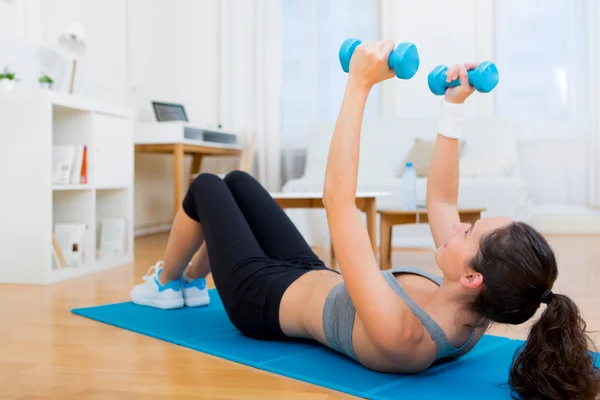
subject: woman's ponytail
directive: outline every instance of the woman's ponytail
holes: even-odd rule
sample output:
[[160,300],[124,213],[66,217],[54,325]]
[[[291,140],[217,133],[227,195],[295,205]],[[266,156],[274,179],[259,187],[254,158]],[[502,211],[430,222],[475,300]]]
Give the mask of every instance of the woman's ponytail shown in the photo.
[[569,297],[547,291],[541,298],[548,304],[540,319],[532,326],[526,344],[515,353],[509,379],[509,384],[513,392],[513,397],[518,399],[573,400],[594,400],[600,393],[600,370],[595,366],[596,358],[590,350],[594,346],[586,332],[586,325],[576,305]]

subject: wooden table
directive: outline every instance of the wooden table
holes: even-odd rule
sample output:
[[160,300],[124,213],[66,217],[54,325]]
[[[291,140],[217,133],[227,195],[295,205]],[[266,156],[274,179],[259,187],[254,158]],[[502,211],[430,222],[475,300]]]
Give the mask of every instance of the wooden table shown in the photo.
[[[386,192],[359,192],[356,196],[356,208],[366,213],[366,217],[367,229],[373,251],[375,255],[377,251],[376,234],[376,219],[377,215],[376,206],[376,198],[391,194]],[[271,195],[278,203],[283,208],[324,208],[323,201],[323,196],[321,192],[307,193],[302,193],[271,193]],[[335,253],[332,243],[330,247],[331,253],[331,268],[335,269]]]
[[[428,223],[428,218],[427,209],[422,208],[414,211],[394,210],[377,210],[380,215],[380,239],[381,243],[380,248],[380,263],[382,269],[389,269],[391,265],[391,255],[392,227],[396,225],[422,223]],[[461,222],[469,223],[473,223],[481,218],[481,213],[486,209],[458,209]]]
[[188,139],[185,143],[146,144],[139,143],[135,145],[135,153],[147,153],[170,154],[174,154],[174,199],[175,197],[174,209],[175,215],[181,206],[185,194],[184,175],[184,155],[192,155],[191,173],[196,174],[200,172],[203,155],[216,156],[241,156],[242,152],[241,147],[212,145],[208,143],[196,144],[190,143]]

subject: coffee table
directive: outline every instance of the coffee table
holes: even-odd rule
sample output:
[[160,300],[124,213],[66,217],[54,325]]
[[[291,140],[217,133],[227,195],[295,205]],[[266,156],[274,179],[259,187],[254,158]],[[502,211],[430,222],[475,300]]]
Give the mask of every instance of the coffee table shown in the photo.
[[[389,269],[391,265],[391,255],[392,227],[395,225],[423,223],[429,222],[428,218],[427,209],[422,208],[413,211],[395,210],[377,210],[380,215],[380,264],[382,269]],[[473,223],[481,218],[481,213],[486,209],[458,209],[461,222],[469,223]]]
[[[376,198],[391,194],[387,192],[360,192],[356,194],[356,206],[358,210],[365,212],[366,216],[367,229],[373,251],[376,256],[377,246],[376,218],[377,216],[376,203]],[[323,201],[323,196],[322,192],[310,192],[282,193],[271,193],[272,196],[282,208],[324,208]],[[330,246],[331,254],[331,261],[330,268],[335,269],[335,253],[332,245]]]

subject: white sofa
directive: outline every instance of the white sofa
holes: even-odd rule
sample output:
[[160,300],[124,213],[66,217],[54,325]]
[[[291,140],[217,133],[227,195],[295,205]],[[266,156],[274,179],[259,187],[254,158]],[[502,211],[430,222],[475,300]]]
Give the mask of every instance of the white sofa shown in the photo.
[[[503,215],[519,220],[526,220],[530,217],[531,205],[530,191],[526,180],[520,177],[516,141],[516,126],[507,120],[496,118],[469,119],[465,126],[464,147],[460,158],[459,207],[479,207],[487,209],[483,216]],[[359,167],[358,191],[385,191],[393,194],[378,199],[378,208],[399,208],[401,203],[402,170],[416,138],[432,141],[436,139],[436,118],[369,119],[363,122]],[[322,191],[329,146],[335,121],[314,124],[310,130],[305,170],[302,178],[290,180],[282,187],[283,192],[307,192]],[[286,211],[312,246],[329,246],[329,234],[324,210],[309,210],[294,209]],[[429,247],[433,245],[428,224],[394,227],[393,246],[420,247]],[[417,200],[419,204],[425,204],[427,178],[423,177],[417,179]]]

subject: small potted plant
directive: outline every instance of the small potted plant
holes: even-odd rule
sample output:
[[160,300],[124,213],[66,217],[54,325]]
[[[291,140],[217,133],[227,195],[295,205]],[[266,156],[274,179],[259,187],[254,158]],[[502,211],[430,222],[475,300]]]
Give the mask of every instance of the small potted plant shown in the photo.
[[15,80],[16,74],[15,72],[10,72],[6,66],[3,73],[0,73],[0,88],[4,90],[12,90],[14,87]]
[[53,82],[54,82],[52,78],[46,74],[44,73],[43,72],[41,76],[39,79],[39,83],[41,88],[44,89],[52,89]]

